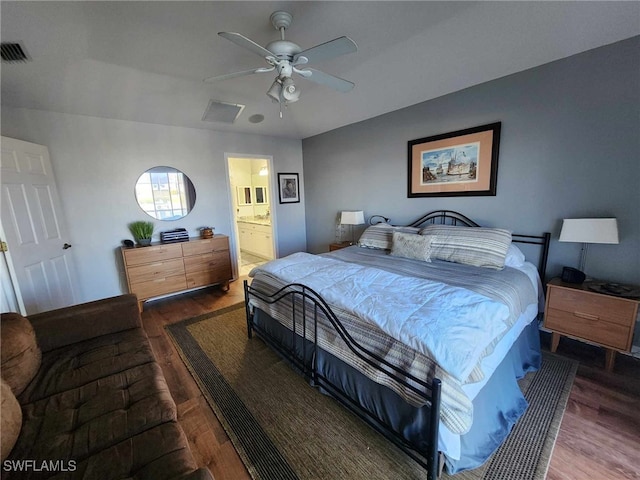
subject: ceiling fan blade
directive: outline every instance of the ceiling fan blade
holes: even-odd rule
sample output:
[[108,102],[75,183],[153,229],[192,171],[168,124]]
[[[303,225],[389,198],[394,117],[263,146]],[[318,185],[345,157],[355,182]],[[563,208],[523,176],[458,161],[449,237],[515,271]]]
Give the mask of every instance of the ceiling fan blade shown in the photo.
[[208,83],[225,80],[229,79],[248,75],[273,71],[275,67],[269,68],[256,68],[249,70],[242,71],[221,75],[210,77],[203,80],[204,82]]
[[354,83],[312,68],[307,68],[301,72],[311,72],[311,75],[303,75],[304,78],[319,84],[327,86],[341,92],[347,92],[354,88],[355,84]]
[[273,53],[246,37],[241,34],[233,32],[219,32],[218,35],[240,46],[253,52],[262,57],[276,57]]
[[299,57],[306,57],[310,63],[319,62],[357,51],[357,46],[353,40],[345,36],[343,36],[310,48],[301,52],[294,57],[294,62]]

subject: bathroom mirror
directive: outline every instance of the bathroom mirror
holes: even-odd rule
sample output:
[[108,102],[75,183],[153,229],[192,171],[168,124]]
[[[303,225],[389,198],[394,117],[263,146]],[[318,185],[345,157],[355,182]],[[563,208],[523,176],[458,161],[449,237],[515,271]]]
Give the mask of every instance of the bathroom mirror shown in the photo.
[[255,188],[254,186],[255,194],[255,204],[262,204],[264,205],[268,204],[267,197],[267,188],[263,186],[256,186]]
[[250,186],[237,186],[238,198],[238,205],[244,206],[253,204],[252,199],[252,190]]
[[185,174],[175,168],[163,166],[158,166],[150,169],[143,173],[136,182],[135,191],[136,200],[143,211],[152,217],[159,220],[178,220],[187,215],[195,205],[196,193],[193,184]]

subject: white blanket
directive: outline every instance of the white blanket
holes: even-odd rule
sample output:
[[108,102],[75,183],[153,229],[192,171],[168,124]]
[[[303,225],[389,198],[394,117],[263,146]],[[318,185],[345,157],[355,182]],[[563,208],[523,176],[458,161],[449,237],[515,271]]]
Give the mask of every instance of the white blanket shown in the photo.
[[296,253],[287,257],[273,261],[255,269],[252,274],[258,271],[277,277],[288,283],[303,283],[318,293],[329,303],[337,306],[366,321],[373,323],[393,338],[432,358],[454,378],[463,383],[480,360],[481,355],[492,341],[508,328],[509,310],[507,306],[469,290],[419,278],[402,276],[382,270],[304,253]]

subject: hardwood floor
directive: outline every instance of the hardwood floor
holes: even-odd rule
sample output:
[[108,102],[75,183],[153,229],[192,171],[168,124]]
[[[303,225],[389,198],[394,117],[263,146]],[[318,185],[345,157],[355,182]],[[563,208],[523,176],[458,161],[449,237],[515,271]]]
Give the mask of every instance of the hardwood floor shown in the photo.
[[[556,353],[579,360],[581,364],[573,386],[549,467],[547,480],[574,480],[591,478],[601,480],[640,479],[640,360],[618,354],[613,374],[604,371],[604,352],[599,348],[563,338]],[[178,407],[179,421],[185,431],[198,464],[209,468],[217,480],[244,480],[250,477],[224,430],[216,418],[165,332],[166,325],[238,303],[243,301],[242,279],[231,283],[227,293],[215,287],[146,303],[142,317],[144,326]],[[549,350],[549,337],[543,333],[543,348]]]
[[[568,339],[562,339],[557,353],[581,361],[572,389],[551,460],[547,480],[597,479],[602,480],[640,479],[640,360],[629,356],[617,354],[614,372],[604,371],[605,355],[603,349]],[[548,348],[548,339],[543,337],[543,348]]]
[[231,282],[229,292],[223,292],[218,286],[152,302],[146,302],[142,315],[143,325],[149,337],[156,356],[161,366],[178,410],[178,419],[189,441],[198,466],[207,466],[217,480],[243,480],[251,478],[235,450],[230,440],[194,381],[165,331],[164,327],[169,324],[232,305],[243,301],[242,281]]

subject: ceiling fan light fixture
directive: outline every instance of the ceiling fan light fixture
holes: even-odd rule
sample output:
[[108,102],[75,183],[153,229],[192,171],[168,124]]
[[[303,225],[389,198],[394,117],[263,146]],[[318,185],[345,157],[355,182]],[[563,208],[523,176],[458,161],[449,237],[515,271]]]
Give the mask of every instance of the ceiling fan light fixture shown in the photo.
[[278,77],[276,79],[271,86],[267,92],[267,96],[269,96],[274,102],[278,102],[278,104],[281,100],[281,95],[282,85]]
[[300,88],[295,84],[291,78],[285,78],[282,82],[282,97],[286,103],[292,103],[298,101],[301,93]]

